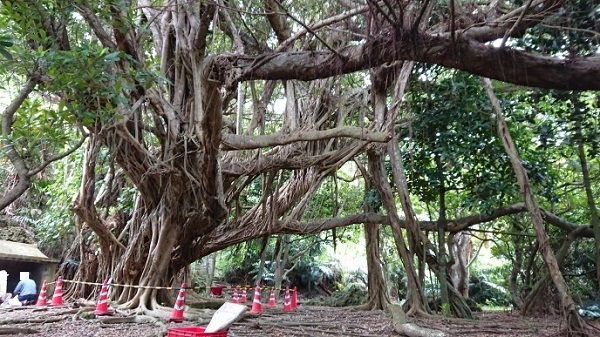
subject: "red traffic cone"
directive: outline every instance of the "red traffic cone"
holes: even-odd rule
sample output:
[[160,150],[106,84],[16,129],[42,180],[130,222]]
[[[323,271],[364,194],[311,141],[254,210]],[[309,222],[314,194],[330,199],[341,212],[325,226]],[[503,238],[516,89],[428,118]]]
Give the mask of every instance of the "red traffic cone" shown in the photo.
[[292,311],[290,299],[290,294],[289,287],[286,286],[284,301],[283,311],[286,312]]
[[275,295],[275,291],[273,288],[270,293],[270,296],[268,304],[269,307],[275,307],[276,305]]
[[185,303],[185,283],[182,283],[181,287],[171,315],[167,322],[175,322],[180,323],[184,321],[183,315]]
[[59,306],[63,304],[62,293],[62,278],[60,275],[57,280],[56,284],[51,303],[50,305],[53,306]]
[[108,289],[107,280],[104,280],[99,297],[98,303],[97,304],[96,309],[94,312],[95,315],[100,316],[112,315],[112,312],[108,310],[107,297],[108,293]]
[[256,286],[253,299],[253,304],[250,313],[262,313],[261,294],[261,290],[259,286]]
[[42,287],[40,291],[40,294],[37,301],[36,306],[47,306],[47,281],[45,280],[44,279]]
[[297,288],[295,285],[291,296],[291,307],[293,310],[297,309],[298,306],[297,301]]
[[237,289],[234,289],[232,300],[232,303],[237,303],[235,304],[239,303],[239,300],[238,293]]
[[247,301],[247,297],[246,288],[245,285],[242,291],[241,300],[240,298],[240,303],[246,303]]

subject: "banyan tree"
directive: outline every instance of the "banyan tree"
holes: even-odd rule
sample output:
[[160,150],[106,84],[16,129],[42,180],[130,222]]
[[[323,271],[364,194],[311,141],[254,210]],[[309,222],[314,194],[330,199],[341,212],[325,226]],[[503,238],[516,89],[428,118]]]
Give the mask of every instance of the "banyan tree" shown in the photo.
[[[3,114],[3,134],[9,136],[14,115],[28,95],[41,95],[74,125],[79,126],[86,146],[81,187],[71,206],[79,232],[94,231],[97,244],[92,250],[84,239],[74,248],[83,263],[75,276],[80,281],[96,281],[109,278],[118,283],[148,285],[177,284],[188,264],[225,247],[256,238],[285,233],[309,234],[351,224],[392,224],[398,251],[409,272],[412,313],[428,313],[413,261],[414,256],[435,269],[441,266],[428,255],[431,247],[412,211],[397,145],[400,103],[414,62],[434,64],[497,80],[527,86],[568,90],[600,90],[600,59],[596,56],[575,55],[560,57],[529,52],[506,41],[522,37],[528,29],[563,12],[566,0],[535,0],[520,4],[498,1],[344,1],[320,2],[310,1],[144,0],[66,1],[60,0],[26,1],[3,1],[2,8],[23,54],[18,68],[25,81],[19,97]],[[313,193],[344,164],[361,157],[361,170],[381,196],[387,216],[370,212],[313,222],[302,221],[304,213]],[[123,306],[147,311],[159,307],[156,289],[119,288],[113,295]],[[15,193],[2,197],[3,207],[15,200],[36,173],[8,139],[6,148],[20,180]],[[129,213],[107,214],[104,210],[118,203],[125,187],[133,188],[134,202]],[[382,162],[387,155],[393,160],[393,185],[388,182]],[[260,200],[249,206],[243,198],[248,188],[258,189]],[[79,296],[91,290],[78,284],[69,290]],[[393,187],[400,196],[399,210],[393,199]],[[383,294],[374,306],[382,307],[388,299]],[[100,159],[110,169],[98,170]],[[450,291],[450,297],[460,297],[460,291]]]

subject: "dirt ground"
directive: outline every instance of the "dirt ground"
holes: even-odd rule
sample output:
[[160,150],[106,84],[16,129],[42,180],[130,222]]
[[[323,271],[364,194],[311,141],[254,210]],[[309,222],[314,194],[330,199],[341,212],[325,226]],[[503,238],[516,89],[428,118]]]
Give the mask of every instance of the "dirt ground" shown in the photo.
[[[353,336],[370,337],[401,336],[392,329],[391,319],[382,312],[376,311],[369,312],[357,311],[346,308],[335,308],[300,305],[296,311],[284,313],[280,307],[270,308],[263,306],[263,313],[258,315],[247,314],[243,319],[235,323],[229,330],[228,336],[233,337],[285,337],[334,336]],[[88,314],[95,308],[73,308],[67,305],[59,308],[38,308],[34,306],[0,310],[0,335],[9,336],[24,336],[13,329],[19,329],[23,333],[38,337],[48,337],[77,336],[86,337],[161,336],[178,337],[182,336],[197,337],[201,334],[175,334],[174,329],[204,326],[209,322],[203,321],[176,323],[127,323],[107,324],[104,318],[96,318],[84,319],[81,313],[86,310]],[[412,322],[430,328],[435,328],[447,332],[449,336],[471,336],[475,337],[488,336],[500,337],[517,336],[524,337],[561,336],[561,319],[555,316],[545,317],[523,317],[513,312],[485,312],[478,314],[476,320],[459,320],[450,318],[422,319],[411,319]],[[590,322],[599,328],[598,322]]]

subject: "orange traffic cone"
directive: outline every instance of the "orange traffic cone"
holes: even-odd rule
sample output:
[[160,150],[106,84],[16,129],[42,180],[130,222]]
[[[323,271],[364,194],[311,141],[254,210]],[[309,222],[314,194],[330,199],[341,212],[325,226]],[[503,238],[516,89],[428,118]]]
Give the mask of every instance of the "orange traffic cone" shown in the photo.
[[53,306],[59,306],[63,304],[62,293],[62,278],[60,275],[57,280],[56,284],[51,303],[50,305]]
[[180,323],[184,321],[183,315],[185,303],[185,283],[182,283],[181,287],[171,315],[167,322],[175,322]]
[[286,312],[292,311],[290,299],[290,294],[289,287],[286,286],[286,290],[285,294],[284,301],[283,311]]
[[270,296],[268,304],[269,307],[275,307],[276,305],[275,295],[275,291],[273,288],[270,293]]
[[297,288],[295,285],[291,296],[291,307],[293,310],[297,309],[298,305],[297,304]]
[[95,312],[94,310],[94,314],[97,316],[101,316],[112,315],[112,312],[108,310],[107,297],[108,293],[108,289],[107,280],[104,280],[99,297]]
[[36,306],[47,306],[47,281],[45,280],[44,279],[42,287],[40,291],[40,294],[37,301]]
[[245,285],[242,291],[241,300],[240,298],[240,303],[246,303],[247,301],[247,297],[246,288]]
[[257,285],[255,289],[253,300],[253,304],[250,313],[262,313],[261,294],[261,290],[259,286]]
[[232,303],[237,303],[235,304],[239,303],[239,300],[238,293],[237,289],[234,289],[232,300]]

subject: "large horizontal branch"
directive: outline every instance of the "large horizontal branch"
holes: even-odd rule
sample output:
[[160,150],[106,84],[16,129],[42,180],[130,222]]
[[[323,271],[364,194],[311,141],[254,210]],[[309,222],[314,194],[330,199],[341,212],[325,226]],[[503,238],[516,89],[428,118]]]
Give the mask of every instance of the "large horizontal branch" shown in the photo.
[[[287,234],[298,234],[302,235],[313,234],[328,230],[359,224],[373,225],[377,224],[390,225],[390,220],[386,215],[371,213],[363,213],[343,217],[323,219],[310,222],[291,221],[286,223],[281,222],[265,227],[265,231],[259,231],[250,236],[232,235],[236,230],[245,231],[241,228],[235,229],[227,226],[221,227],[211,234],[211,238],[208,243],[199,253],[199,257],[227,246],[240,243],[239,239],[247,240],[262,237],[266,235]],[[523,213],[528,212],[523,202],[498,208],[489,214],[476,214],[460,218],[449,220],[446,230],[451,233],[467,230],[472,226],[492,221],[507,215]],[[561,229],[567,234],[582,227],[586,229],[576,231],[579,237],[594,237],[591,226],[587,224],[582,225],[569,222],[545,210],[541,209],[544,220],[548,223]],[[420,221],[421,230],[432,231],[437,229],[437,221]],[[405,228],[406,224],[405,219],[400,219],[400,225]]]
[[[287,233],[306,234],[313,234],[322,231],[354,224],[366,223],[369,224],[390,224],[388,216],[376,214],[357,214],[341,218],[335,218],[309,223],[303,223],[298,222],[291,225],[283,225],[283,231]],[[524,203],[518,203],[499,208],[488,214],[476,214],[460,218],[449,220],[446,230],[451,233],[469,229],[469,227],[495,220],[503,216],[528,212]],[[594,237],[593,231],[589,225],[580,225],[569,222],[545,210],[541,209],[545,221],[568,233],[572,232],[581,227],[589,227],[577,233],[581,237]],[[437,221],[422,221],[419,223],[422,230],[432,231],[437,229]],[[406,226],[405,219],[400,220],[402,228]]]
[[221,163],[222,172],[226,179],[233,179],[243,175],[249,176],[259,174],[270,171],[285,169],[291,170],[302,169],[313,167],[323,170],[333,167],[339,167],[341,163],[347,161],[368,144],[364,141],[357,141],[351,140],[344,144],[338,143],[338,148],[336,149],[314,155],[308,155],[302,150],[293,149],[293,147],[277,146],[267,152],[252,156],[245,160],[241,160],[235,156],[229,157],[225,156]]
[[[527,212],[527,210],[524,203],[518,203],[502,207],[501,207],[488,214],[477,214],[448,221],[447,231],[451,232],[457,232],[466,229],[474,225],[492,221],[503,216]],[[572,223],[544,209],[540,208],[543,217],[546,222],[568,233],[572,232],[580,227],[589,227],[579,233],[579,237],[593,237],[594,235],[590,225],[586,224],[583,225]],[[436,228],[436,222],[421,222],[422,226],[431,229]]]
[[373,132],[363,128],[348,126],[325,130],[298,131],[284,134],[275,134],[256,136],[243,135],[223,134],[221,139],[222,145],[222,149],[227,150],[250,149],[254,149],[272,146],[289,144],[301,141],[313,141],[327,139],[337,137],[345,137],[374,142],[386,142],[390,140],[390,134],[382,132]]
[[[451,68],[463,70],[476,75],[525,86],[569,90],[600,90],[600,56],[560,58],[509,48],[497,48],[490,44],[460,37],[453,43],[450,37],[405,32],[382,34],[361,45],[342,48],[336,53],[327,51],[291,52],[270,53],[255,57],[223,54],[215,56],[224,76],[233,76],[224,80],[230,85],[237,81],[258,79],[275,80],[314,80],[353,72],[379,66],[392,61],[407,60],[441,65]],[[236,71],[227,71],[236,68]]]
[[330,158],[334,155],[333,151],[327,153],[311,156],[301,155],[303,156],[284,156],[280,157],[260,156],[256,156],[248,160],[229,162],[222,162],[222,173],[230,178],[238,177],[244,175],[254,175],[277,169],[288,169],[292,170],[297,169],[305,169],[321,163]]

